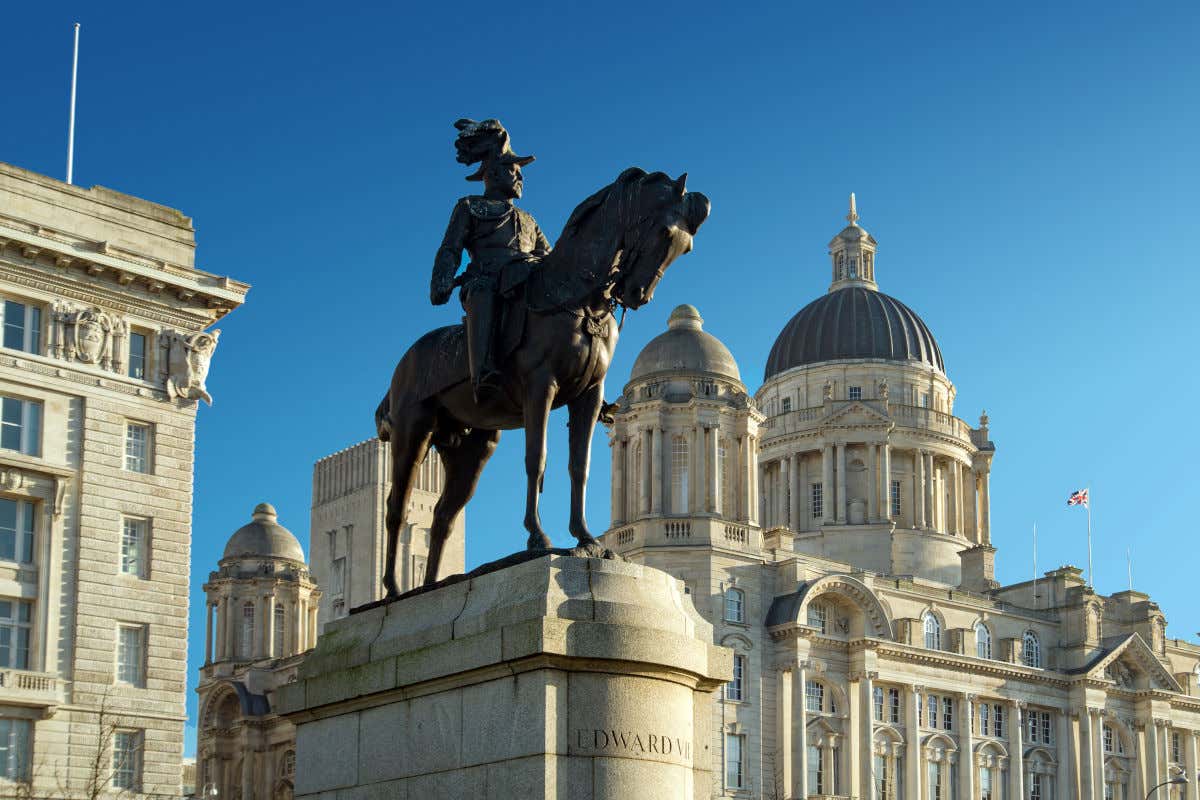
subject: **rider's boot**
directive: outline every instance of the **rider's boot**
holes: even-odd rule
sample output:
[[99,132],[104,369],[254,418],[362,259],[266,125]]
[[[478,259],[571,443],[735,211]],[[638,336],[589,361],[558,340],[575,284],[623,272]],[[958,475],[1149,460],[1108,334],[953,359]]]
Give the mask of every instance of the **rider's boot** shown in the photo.
[[465,304],[467,312],[467,332],[469,365],[476,402],[482,403],[489,399],[500,387],[500,376],[493,365],[491,350],[494,330],[494,320],[495,294],[483,288],[477,288],[469,294]]

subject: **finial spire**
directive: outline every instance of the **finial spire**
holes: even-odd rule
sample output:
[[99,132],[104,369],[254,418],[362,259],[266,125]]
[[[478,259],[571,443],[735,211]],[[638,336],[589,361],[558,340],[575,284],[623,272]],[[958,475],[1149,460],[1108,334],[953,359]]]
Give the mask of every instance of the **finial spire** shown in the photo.
[[846,218],[851,224],[855,224],[859,218],[856,208],[856,200],[855,195],[852,191],[849,198],[849,212]]

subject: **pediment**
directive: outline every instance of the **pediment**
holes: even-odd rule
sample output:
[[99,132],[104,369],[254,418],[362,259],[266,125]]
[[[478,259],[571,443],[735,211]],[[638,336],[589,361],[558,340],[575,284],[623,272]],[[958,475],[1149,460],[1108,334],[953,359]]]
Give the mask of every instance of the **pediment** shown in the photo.
[[827,426],[850,427],[877,427],[890,428],[895,424],[888,416],[865,403],[860,401],[855,401],[838,408],[824,418],[823,424]]
[[1149,689],[1179,693],[1183,691],[1177,680],[1160,662],[1149,645],[1138,634],[1133,633],[1117,641],[1115,645],[1084,670],[1088,678],[1112,680],[1119,688],[1131,691],[1143,689]]

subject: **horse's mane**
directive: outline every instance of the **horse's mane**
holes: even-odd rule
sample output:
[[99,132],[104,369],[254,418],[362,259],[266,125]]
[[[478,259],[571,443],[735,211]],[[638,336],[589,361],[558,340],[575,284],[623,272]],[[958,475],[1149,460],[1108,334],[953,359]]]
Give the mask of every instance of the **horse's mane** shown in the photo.
[[[621,172],[614,182],[604,187],[580,203],[570,215],[553,249],[533,272],[530,281],[530,308],[542,312],[578,305],[606,279],[621,238],[627,228],[639,221],[633,217],[637,212],[642,186],[649,179],[659,175],[670,180],[662,173],[648,173],[639,167],[630,167]],[[604,238],[595,237],[600,231],[609,234]]]

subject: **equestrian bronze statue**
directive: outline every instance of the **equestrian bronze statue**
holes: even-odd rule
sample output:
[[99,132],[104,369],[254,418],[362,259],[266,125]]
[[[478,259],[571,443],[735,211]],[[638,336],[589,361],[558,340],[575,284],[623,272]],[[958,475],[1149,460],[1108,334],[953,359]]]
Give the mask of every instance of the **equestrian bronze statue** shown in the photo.
[[[614,308],[636,309],[648,303],[669,264],[692,248],[692,239],[709,214],[709,201],[703,194],[685,191],[685,179],[629,168],[574,209],[552,250],[532,216],[512,204],[522,193],[522,168],[534,159],[512,152],[507,132],[497,120],[458,121],[458,161],[481,166],[469,179],[483,180],[485,193],[458,200],[434,264],[430,300],[444,304],[459,285],[467,323],[434,329],[417,340],[400,360],[375,418],[380,439],[391,443],[392,482],[388,500],[384,586],[389,597],[398,595],[395,555],[417,469],[432,444],[440,455],[446,474],[431,528],[425,585],[436,583],[443,546],[454,521],[472,495],[484,465],[496,447],[501,430],[525,428],[527,489],[524,521],[529,551],[552,547],[539,518],[538,503],[546,461],[546,430],[551,409],[568,406],[571,507],[568,529],[577,541],[576,553],[597,555],[603,551],[587,528],[584,507],[592,434],[603,409],[604,379],[616,346],[619,327],[613,315]],[[463,249],[471,256],[465,272],[456,276]]]

